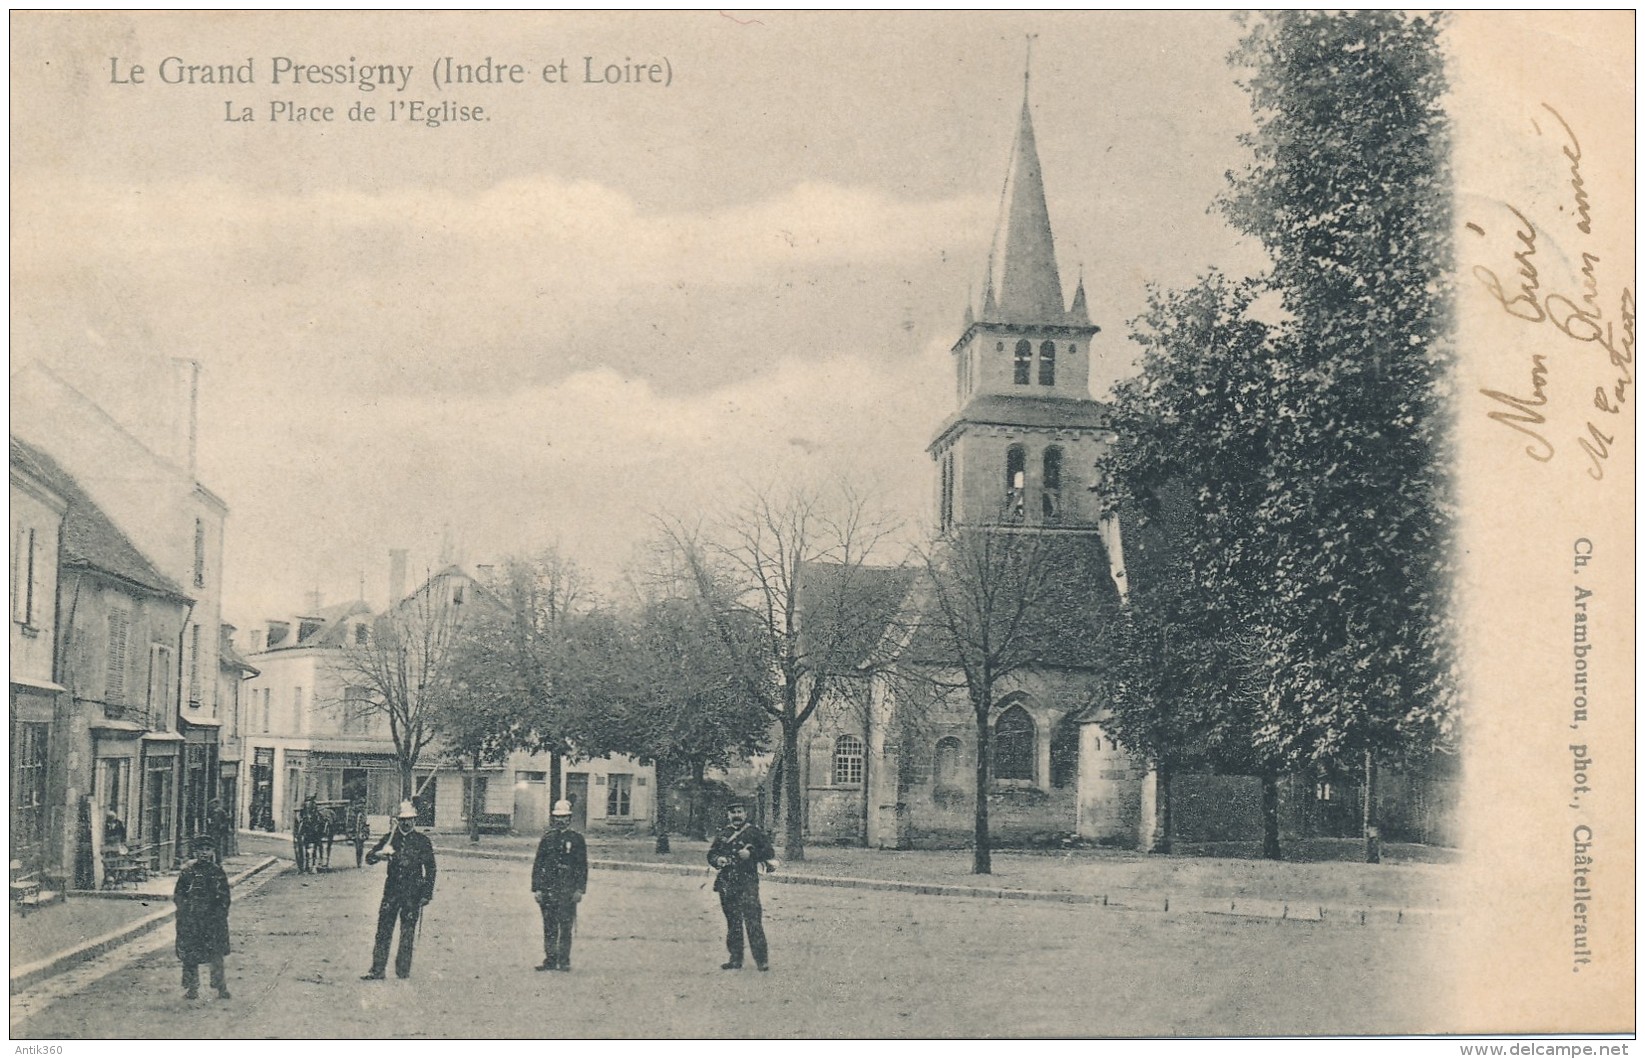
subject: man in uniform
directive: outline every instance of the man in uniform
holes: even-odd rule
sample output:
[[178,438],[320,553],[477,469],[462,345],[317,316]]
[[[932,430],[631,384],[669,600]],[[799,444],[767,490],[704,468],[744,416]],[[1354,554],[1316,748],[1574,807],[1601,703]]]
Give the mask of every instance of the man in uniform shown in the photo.
[[230,999],[230,993],[226,985],[224,958],[229,952],[228,916],[231,898],[229,882],[221,866],[216,863],[215,845],[209,835],[198,835],[191,842],[192,859],[181,871],[174,888],[176,938],[175,950],[182,964],[182,980],[186,999],[198,999],[199,964],[206,963],[210,966],[210,982],[220,999]]
[[396,975],[402,979],[410,977],[416,931],[422,909],[432,898],[437,873],[431,841],[415,829],[417,810],[410,800],[402,802],[396,819],[390,830],[365,857],[366,864],[373,865],[384,859],[389,861],[380,908],[371,968],[361,979],[378,980],[383,978],[396,920],[401,928],[395,963]]
[[774,871],[774,849],[769,837],[747,820],[745,803],[735,800],[726,806],[728,822],[712,843],[707,854],[708,863],[719,870],[713,890],[718,892],[727,927],[726,944],[730,959],[721,966],[726,970],[740,969],[743,965],[744,931],[758,970],[769,970],[767,943],[763,927],[763,913],[759,891],[759,872],[762,865],[767,872]]
[[585,839],[569,827],[572,811],[570,801],[558,800],[550,814],[550,826],[539,843],[532,872],[532,890],[541,910],[545,959],[536,970],[569,972],[573,930],[578,903],[585,892],[588,872]]

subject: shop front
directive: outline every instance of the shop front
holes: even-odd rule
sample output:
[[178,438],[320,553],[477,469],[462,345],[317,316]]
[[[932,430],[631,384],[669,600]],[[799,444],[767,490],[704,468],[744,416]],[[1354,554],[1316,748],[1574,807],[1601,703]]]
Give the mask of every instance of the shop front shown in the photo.
[[179,811],[178,794],[182,738],[171,732],[147,733],[142,740],[139,823],[133,851],[152,871],[169,870],[177,865],[180,857],[177,830]]

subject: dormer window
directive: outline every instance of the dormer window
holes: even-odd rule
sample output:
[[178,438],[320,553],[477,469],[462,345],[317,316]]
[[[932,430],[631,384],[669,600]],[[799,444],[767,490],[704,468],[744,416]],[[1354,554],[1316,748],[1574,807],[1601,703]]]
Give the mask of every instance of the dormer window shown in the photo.
[[369,634],[367,626],[363,623],[356,623],[354,630],[354,642],[356,646],[365,646],[368,644]]
[[1055,377],[1056,350],[1054,342],[1045,340],[1040,347],[1038,381],[1041,386],[1055,386]]
[[1028,385],[1030,381],[1030,372],[1032,360],[1032,344],[1025,339],[1016,343],[1014,358],[1014,384],[1019,385]]

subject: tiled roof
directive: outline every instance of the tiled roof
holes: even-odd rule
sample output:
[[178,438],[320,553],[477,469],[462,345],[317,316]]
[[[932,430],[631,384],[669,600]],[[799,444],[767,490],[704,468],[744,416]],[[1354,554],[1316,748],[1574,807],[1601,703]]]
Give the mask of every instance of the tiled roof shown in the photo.
[[175,582],[157,569],[79,486],[75,479],[39,448],[12,436],[10,440],[11,460],[62,496],[67,505],[63,521],[61,559],[62,565],[92,568],[144,589],[185,601],[192,600]]
[[906,569],[815,562],[802,565],[797,592],[802,634],[811,644],[824,645],[835,663],[855,667],[867,660],[893,623],[916,576],[913,571]]
[[[1035,648],[1035,666],[1079,668],[1101,668],[1106,662],[1107,630],[1119,604],[1106,548],[1098,533],[1051,533],[1042,538],[1045,549],[1038,560],[1048,566],[1050,583],[1056,586],[1037,622],[1043,628],[1044,641]],[[954,664],[944,646],[935,604],[926,592],[919,624],[901,656],[913,664],[939,666]]]

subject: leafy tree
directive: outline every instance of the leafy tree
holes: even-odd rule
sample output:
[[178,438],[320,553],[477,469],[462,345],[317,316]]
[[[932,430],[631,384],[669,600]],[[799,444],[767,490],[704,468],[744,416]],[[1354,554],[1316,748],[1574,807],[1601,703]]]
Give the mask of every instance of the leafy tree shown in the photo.
[[[590,600],[577,564],[552,549],[535,554],[508,558],[482,582],[464,625],[452,667],[461,693],[441,721],[450,748],[474,760],[498,760],[514,748],[550,753],[550,800],[561,798],[563,757],[569,748],[567,731],[576,724],[557,692],[557,655],[566,621]],[[478,825],[471,813],[471,829]]]
[[1115,630],[1113,663],[1105,676],[1116,738],[1155,767],[1164,826],[1155,832],[1169,840],[1170,776],[1189,765],[1260,774],[1263,785],[1264,855],[1279,858],[1278,775],[1288,764],[1284,755],[1254,739],[1264,720],[1260,663],[1265,659],[1256,632],[1260,608],[1281,584],[1267,506],[1274,495],[1272,465],[1275,430],[1286,412],[1272,405],[1273,381],[1289,372],[1283,328],[1272,328],[1253,317],[1263,286],[1211,274],[1185,292],[1152,292],[1148,311],[1132,325],[1141,356],[1138,375],[1117,386],[1110,416],[1117,440],[1099,463],[1099,491],[1107,511],[1125,518],[1128,600]]
[[1374,789],[1378,760],[1404,747],[1448,740],[1454,724],[1456,691],[1447,593],[1454,504],[1446,471],[1445,380],[1451,353],[1449,125],[1442,106],[1446,86],[1438,20],[1388,10],[1332,14],[1286,10],[1256,17],[1234,60],[1245,64],[1257,129],[1245,139],[1254,161],[1232,180],[1222,206],[1234,226],[1264,243],[1273,261],[1271,281],[1290,319],[1288,355],[1262,407],[1270,429],[1264,514],[1277,578],[1259,613],[1267,715],[1255,734],[1259,743],[1299,764],[1337,765],[1360,758],[1366,770],[1367,859],[1378,860]]

